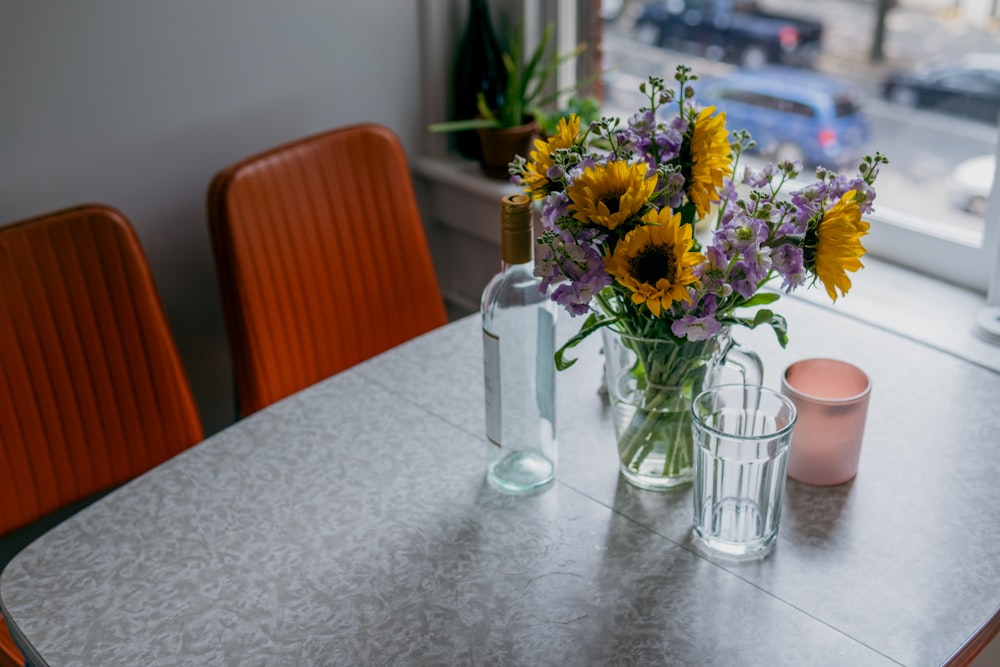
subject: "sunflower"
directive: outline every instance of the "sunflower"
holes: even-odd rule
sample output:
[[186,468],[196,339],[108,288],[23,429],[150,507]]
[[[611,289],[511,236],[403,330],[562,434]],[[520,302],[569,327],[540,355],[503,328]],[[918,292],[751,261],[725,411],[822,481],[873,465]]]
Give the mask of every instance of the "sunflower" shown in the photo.
[[662,312],[668,310],[675,301],[692,302],[687,286],[696,282],[693,267],[706,260],[702,254],[690,251],[693,244],[691,225],[681,223],[681,216],[665,208],[660,211],[652,210],[641,219],[645,224],[629,232],[617,245],[612,255],[606,259],[606,270],[631,292],[631,301],[637,305],[645,303],[654,317],[659,317]]
[[630,165],[624,161],[613,161],[606,164],[587,168],[566,190],[571,201],[569,209],[577,220],[614,230],[629,218],[639,213],[655,190],[657,179],[655,175],[647,177],[648,166],[643,162]]
[[854,189],[844,194],[823,216],[819,223],[808,230],[805,243],[805,268],[814,274],[823,284],[827,293],[835,303],[838,288],[842,296],[847,294],[852,284],[846,271],[855,272],[864,266],[860,259],[866,252],[860,240],[868,232],[870,225],[862,219]]
[[715,106],[703,109],[696,118],[690,141],[692,163],[690,180],[687,190],[688,196],[695,206],[698,219],[704,218],[708,214],[712,203],[718,201],[718,189],[722,186],[724,178],[732,174],[731,157],[731,149],[725,124],[725,112],[720,112],[717,116],[712,116]]
[[556,134],[547,141],[540,139],[534,139],[534,150],[529,153],[530,160],[525,167],[522,175],[525,185],[525,192],[529,192],[533,198],[538,199],[544,198],[548,191],[547,187],[550,183],[548,176],[548,170],[555,165],[552,156],[557,150],[572,147],[579,132],[580,124],[580,117],[572,113],[569,119],[561,118],[558,124]]

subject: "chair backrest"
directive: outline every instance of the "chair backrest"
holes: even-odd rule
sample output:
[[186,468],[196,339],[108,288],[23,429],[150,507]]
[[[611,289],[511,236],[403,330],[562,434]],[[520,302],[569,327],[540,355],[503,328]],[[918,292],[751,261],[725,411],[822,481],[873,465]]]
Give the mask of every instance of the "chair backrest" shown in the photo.
[[203,439],[202,425],[144,253],[129,220],[112,208],[93,205],[59,211],[0,228],[0,537],[74,502],[135,477]]
[[406,157],[397,137],[389,129],[370,123],[336,129],[284,145],[241,161],[216,175],[208,192],[209,222],[241,412],[245,416],[335,373],[445,323],[447,319],[414,193]]
[[[120,212],[106,206],[92,205],[68,209],[0,227],[0,536],[24,544],[23,536],[91,497],[141,474],[204,438],[199,416],[157,292],[150,267],[132,226]],[[24,665],[24,660],[4,623],[0,619],[0,665]]]

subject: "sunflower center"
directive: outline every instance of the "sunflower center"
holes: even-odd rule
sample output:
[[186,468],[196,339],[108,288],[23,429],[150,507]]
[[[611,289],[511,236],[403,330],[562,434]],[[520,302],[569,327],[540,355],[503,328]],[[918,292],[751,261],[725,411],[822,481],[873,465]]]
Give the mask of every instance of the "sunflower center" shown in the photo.
[[814,269],[816,261],[816,257],[819,239],[818,230],[818,226],[810,225],[807,229],[804,240],[803,247],[803,256],[804,266],[810,270]]
[[670,248],[663,246],[652,245],[646,247],[636,256],[631,259],[629,263],[630,272],[635,279],[643,283],[654,285],[661,279],[672,281],[675,275],[675,264],[673,255]]
[[604,204],[608,209],[610,214],[613,215],[618,213],[620,209],[620,200],[623,193],[618,193],[610,192],[605,194],[600,198],[600,202]]

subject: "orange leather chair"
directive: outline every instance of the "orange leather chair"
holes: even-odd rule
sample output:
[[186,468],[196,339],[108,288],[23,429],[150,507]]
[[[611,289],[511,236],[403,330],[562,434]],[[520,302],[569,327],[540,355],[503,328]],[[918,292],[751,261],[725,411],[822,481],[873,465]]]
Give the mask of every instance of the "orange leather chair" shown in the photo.
[[398,138],[387,128],[372,124],[361,124],[328,131],[252,156],[218,173],[211,184],[208,199],[209,222],[241,413],[246,415],[411,338],[444,324],[447,318],[416,202],[406,157]]
[[[94,497],[144,472],[203,439],[202,425],[144,253],[129,221],[115,209],[94,205],[67,209],[0,228],[0,539],[8,559],[22,546]],[[0,620],[0,665],[24,665],[6,626]]]

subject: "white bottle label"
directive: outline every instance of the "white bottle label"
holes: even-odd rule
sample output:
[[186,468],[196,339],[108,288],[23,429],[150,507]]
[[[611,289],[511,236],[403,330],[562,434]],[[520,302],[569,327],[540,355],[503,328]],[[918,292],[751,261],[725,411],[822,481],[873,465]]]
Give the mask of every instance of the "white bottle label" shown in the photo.
[[501,430],[500,341],[498,337],[483,328],[484,372],[485,406],[485,416],[486,436],[491,443],[497,446],[501,446]]

